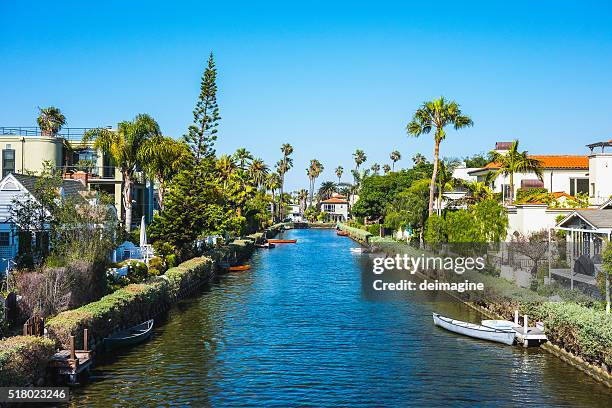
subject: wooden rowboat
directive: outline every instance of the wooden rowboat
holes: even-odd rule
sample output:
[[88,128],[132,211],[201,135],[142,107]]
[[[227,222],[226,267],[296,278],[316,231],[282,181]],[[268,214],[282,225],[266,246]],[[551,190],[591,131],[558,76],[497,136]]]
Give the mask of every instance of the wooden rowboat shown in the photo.
[[231,272],[244,271],[248,270],[251,268],[250,265],[240,265],[236,266],[231,266],[226,269]]
[[269,239],[268,241],[269,243],[278,244],[293,243],[297,243],[297,239]]
[[103,339],[103,344],[106,349],[110,349],[134,345],[143,342],[151,336],[154,323],[153,318],[140,324],[118,332],[111,335]]
[[337,233],[338,236],[348,236],[348,233],[345,231],[338,230]]
[[452,319],[441,315],[437,313],[433,313],[434,324],[452,332],[475,338],[497,342],[509,345],[513,345],[516,337],[516,333],[513,329],[508,327],[500,328],[488,327],[475,324]]

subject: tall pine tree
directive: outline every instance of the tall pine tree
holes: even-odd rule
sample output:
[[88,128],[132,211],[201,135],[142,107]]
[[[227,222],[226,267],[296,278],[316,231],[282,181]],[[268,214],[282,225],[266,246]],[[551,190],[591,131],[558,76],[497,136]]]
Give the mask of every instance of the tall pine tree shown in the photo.
[[217,89],[216,80],[217,73],[212,51],[209,57],[207,66],[201,80],[201,89],[197,104],[193,112],[194,118],[194,124],[190,126],[187,134],[183,137],[193,151],[197,162],[200,162],[202,158],[215,155],[214,143],[217,138],[217,128],[220,118],[219,113],[219,109],[216,98]]

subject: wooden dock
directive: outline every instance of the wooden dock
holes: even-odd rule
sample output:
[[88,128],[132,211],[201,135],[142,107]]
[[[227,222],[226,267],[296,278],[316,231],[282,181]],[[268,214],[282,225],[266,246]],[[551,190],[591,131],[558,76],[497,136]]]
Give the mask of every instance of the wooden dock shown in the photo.
[[79,375],[88,371],[93,361],[92,351],[89,350],[87,329],[85,328],[83,337],[84,350],[75,350],[75,340],[74,335],[70,337],[70,350],[61,350],[53,355],[49,363],[48,367],[56,376],[66,378],[69,384],[76,384],[78,381]]
[[514,325],[513,330],[517,333],[516,337],[516,341],[518,345],[523,345],[523,347],[538,346],[547,341],[547,337],[540,323],[536,323],[536,327],[529,327],[528,322],[528,316],[526,315],[523,316],[523,326],[519,325],[519,316],[518,311],[515,311],[514,321]]

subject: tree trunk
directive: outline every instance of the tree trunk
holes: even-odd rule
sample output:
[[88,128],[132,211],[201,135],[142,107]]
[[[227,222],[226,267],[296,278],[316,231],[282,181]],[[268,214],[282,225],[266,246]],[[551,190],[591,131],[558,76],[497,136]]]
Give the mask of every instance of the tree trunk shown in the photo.
[[282,206],[283,201],[284,181],[284,172],[281,177],[281,182],[279,192],[279,217],[281,221],[282,222],[284,218],[283,215],[283,204]]
[[395,161],[392,161],[392,172],[394,172],[394,167]]
[[510,173],[510,203],[512,204],[514,201],[514,182],[513,173]]
[[428,213],[430,217],[433,212],[433,205],[435,185],[436,179],[437,177],[438,165],[439,147],[440,141],[436,138],[434,150],[434,163],[432,178],[430,184],[429,198]]
[[165,193],[165,183],[163,178],[159,177],[158,178],[159,183],[158,194],[157,192],[160,210],[163,210],[163,201]]
[[272,221],[273,223],[276,222],[276,197],[274,193],[274,189],[271,190],[272,196]]
[[123,201],[125,212],[125,226],[124,224],[125,231],[129,233],[131,231],[132,209],[132,198],[131,200],[132,182],[130,174],[124,173],[123,177],[124,179],[123,184],[124,182],[123,189]]

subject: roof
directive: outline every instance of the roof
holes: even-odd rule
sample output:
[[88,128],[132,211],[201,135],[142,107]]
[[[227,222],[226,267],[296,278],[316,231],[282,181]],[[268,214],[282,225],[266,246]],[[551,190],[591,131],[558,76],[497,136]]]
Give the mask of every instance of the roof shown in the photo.
[[347,200],[334,197],[326,200],[323,200],[322,203],[331,204],[336,204],[334,203],[340,204],[344,204],[349,202]]
[[576,211],[567,217],[558,224],[559,226],[564,224],[575,216],[579,217],[595,228],[598,229],[612,229],[612,209],[581,209]]
[[[530,155],[529,157],[540,161],[544,169],[583,169],[588,170],[589,166],[589,161],[588,156],[574,155]],[[490,162],[483,168],[488,169],[498,169],[499,167],[498,163]]]
[[[65,197],[75,197],[79,199],[83,196],[79,193],[86,191],[86,188],[81,181],[77,180],[68,180],[64,179],[61,186],[63,189],[63,193]],[[37,176],[12,173],[13,177],[36,198],[36,183],[41,178]]]
[[576,212],[583,218],[588,222],[595,227],[600,228],[612,228],[612,210],[577,210]]

